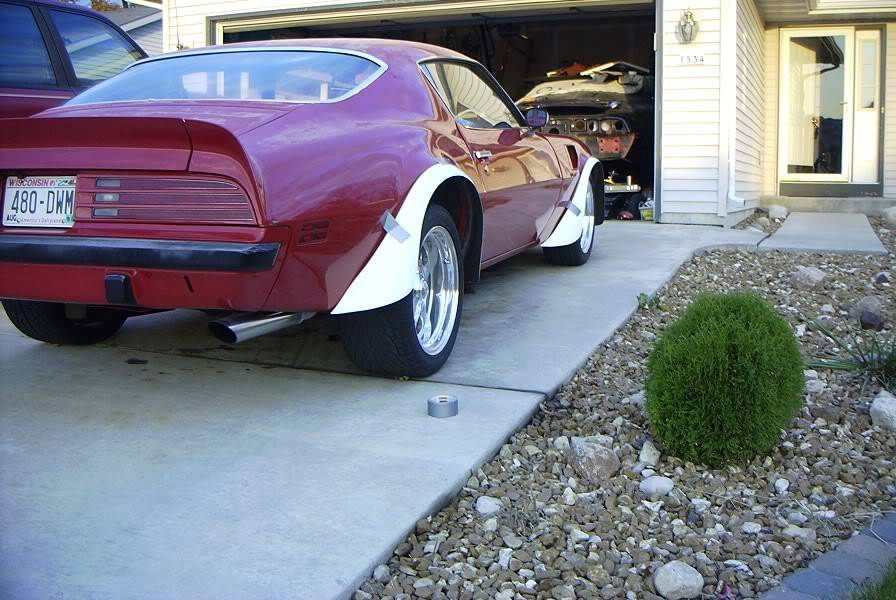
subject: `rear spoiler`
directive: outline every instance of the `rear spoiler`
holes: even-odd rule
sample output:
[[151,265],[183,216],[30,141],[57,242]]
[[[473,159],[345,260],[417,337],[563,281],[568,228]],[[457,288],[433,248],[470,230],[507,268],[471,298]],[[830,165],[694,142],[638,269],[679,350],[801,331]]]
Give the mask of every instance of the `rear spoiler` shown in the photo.
[[250,195],[259,200],[260,190],[249,159],[236,136],[225,128],[208,122],[168,117],[37,117],[0,120],[0,172],[49,171],[99,171],[116,170],[139,171],[186,171],[224,175],[238,181]]

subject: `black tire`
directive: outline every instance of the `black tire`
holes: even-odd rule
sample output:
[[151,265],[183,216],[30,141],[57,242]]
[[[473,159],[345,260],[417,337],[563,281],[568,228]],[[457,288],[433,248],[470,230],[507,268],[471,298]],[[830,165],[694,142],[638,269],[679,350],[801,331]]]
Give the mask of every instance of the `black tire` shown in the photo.
[[443,366],[452,350],[456,339],[462,312],[463,298],[463,259],[460,239],[455,224],[447,210],[437,205],[430,205],[425,215],[422,228],[421,243],[431,229],[440,226],[448,231],[454,243],[459,291],[456,313],[451,333],[444,348],[436,354],[429,354],[423,349],[416,333],[414,319],[413,292],[397,302],[377,309],[343,315],[339,321],[344,348],[351,360],[361,369],[376,374],[393,376],[424,377],[433,374]]
[[66,316],[65,305],[58,303],[16,300],[2,300],[3,307],[10,320],[20,332],[33,339],[53,344],[68,345],[88,345],[104,341],[116,333],[122,326],[128,315],[114,309],[87,307],[85,319],[72,319]]

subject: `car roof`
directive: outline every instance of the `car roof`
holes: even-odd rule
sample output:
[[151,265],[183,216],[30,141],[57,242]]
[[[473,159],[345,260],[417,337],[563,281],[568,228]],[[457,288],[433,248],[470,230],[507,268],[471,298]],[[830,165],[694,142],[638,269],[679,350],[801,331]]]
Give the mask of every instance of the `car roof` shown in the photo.
[[410,60],[417,61],[435,58],[443,58],[472,61],[472,59],[460,53],[441,47],[419,42],[374,38],[300,38],[298,39],[283,39],[234,43],[214,46],[210,46],[163,55],[149,59],[154,61],[158,58],[182,55],[209,53],[226,50],[230,52],[240,49],[255,49],[274,48],[278,49],[301,48],[318,48],[336,51],[343,50],[368,54],[387,63],[400,54]]

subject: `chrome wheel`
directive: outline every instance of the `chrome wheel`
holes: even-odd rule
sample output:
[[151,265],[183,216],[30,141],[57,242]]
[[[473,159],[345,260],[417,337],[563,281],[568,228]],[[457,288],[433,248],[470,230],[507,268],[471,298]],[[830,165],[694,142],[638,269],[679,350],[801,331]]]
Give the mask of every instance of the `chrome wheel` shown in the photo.
[[587,253],[591,247],[594,233],[595,223],[595,204],[594,199],[593,186],[589,183],[587,189],[585,207],[583,218],[583,228],[580,240],[580,246],[583,252]]
[[412,294],[415,331],[421,347],[428,355],[437,355],[445,348],[451,337],[457,315],[460,294],[459,267],[457,254],[453,239],[448,230],[441,226],[435,226],[427,232],[421,245],[418,257],[418,277]]

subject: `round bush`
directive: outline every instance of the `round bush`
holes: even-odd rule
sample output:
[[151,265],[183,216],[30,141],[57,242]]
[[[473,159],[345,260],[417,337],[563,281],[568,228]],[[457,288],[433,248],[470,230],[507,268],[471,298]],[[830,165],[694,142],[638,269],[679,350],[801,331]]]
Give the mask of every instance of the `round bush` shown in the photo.
[[759,296],[746,293],[702,295],[690,304],[682,318],[670,325],[658,341],[648,360],[648,376],[646,388],[648,417],[652,431],[673,455],[693,462],[714,465],[747,460],[767,451],[779,440],[780,433],[800,411],[804,384],[803,365],[796,339],[789,325]]

